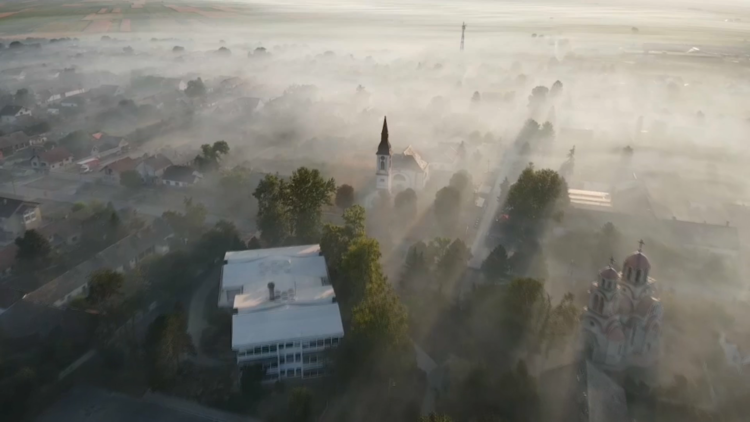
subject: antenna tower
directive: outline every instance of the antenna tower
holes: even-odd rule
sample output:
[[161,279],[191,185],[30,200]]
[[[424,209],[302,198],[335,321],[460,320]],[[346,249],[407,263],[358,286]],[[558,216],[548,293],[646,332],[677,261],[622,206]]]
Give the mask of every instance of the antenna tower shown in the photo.
[[466,26],[465,22],[463,22],[462,25],[462,32],[461,37],[460,50],[463,51],[464,49],[465,32]]

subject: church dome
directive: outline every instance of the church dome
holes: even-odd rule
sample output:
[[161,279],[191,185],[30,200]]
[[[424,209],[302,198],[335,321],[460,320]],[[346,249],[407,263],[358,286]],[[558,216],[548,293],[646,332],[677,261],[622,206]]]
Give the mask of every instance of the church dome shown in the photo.
[[623,267],[631,268],[635,270],[649,271],[651,267],[650,263],[647,257],[640,251],[636,251],[625,259]]
[[603,268],[599,273],[599,277],[600,279],[609,280],[615,280],[619,278],[619,274],[618,273],[615,269],[610,266]]

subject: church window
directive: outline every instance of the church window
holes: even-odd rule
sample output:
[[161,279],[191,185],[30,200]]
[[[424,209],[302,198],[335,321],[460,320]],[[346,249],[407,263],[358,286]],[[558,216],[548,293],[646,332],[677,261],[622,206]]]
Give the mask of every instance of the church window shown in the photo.
[[640,282],[641,278],[641,271],[640,269],[636,271],[635,282],[638,283]]
[[627,278],[630,282],[632,275],[632,268],[628,267],[627,272]]
[[381,156],[380,159],[380,170],[385,170],[386,168],[386,158]]
[[603,301],[600,297],[598,309],[599,313],[603,313],[604,303],[604,299]]

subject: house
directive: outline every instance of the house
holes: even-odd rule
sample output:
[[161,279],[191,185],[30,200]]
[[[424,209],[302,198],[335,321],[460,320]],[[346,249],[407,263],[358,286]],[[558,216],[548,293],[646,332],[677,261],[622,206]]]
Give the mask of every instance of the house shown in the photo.
[[21,131],[17,131],[4,136],[0,136],[0,152],[2,152],[3,157],[7,157],[18,151],[29,147],[31,143],[31,138]]
[[73,155],[68,150],[63,147],[57,147],[47,151],[34,152],[30,161],[32,168],[39,170],[46,170],[44,171],[61,169],[72,164],[73,160]]
[[81,96],[74,96],[63,99],[59,104],[61,108],[78,108],[83,106],[86,102],[85,98]]
[[42,222],[42,217],[40,208],[38,203],[4,196],[0,198],[0,228],[2,232],[1,236],[8,240],[14,239],[25,231],[38,228]]
[[162,176],[168,167],[172,166],[172,162],[165,156],[161,154],[156,155],[144,158],[137,166],[136,170],[140,175],[144,181],[151,182],[156,180]]
[[628,407],[624,390],[608,376],[585,359],[572,364],[552,369],[542,373],[538,384],[540,387],[541,421],[546,422],[626,422],[630,420],[628,413]]
[[238,366],[259,365],[265,369],[265,381],[274,381],[286,378],[310,378],[327,374],[327,349],[338,346],[344,335],[340,311],[333,288],[329,282],[325,258],[321,254],[319,245],[299,246],[235,252],[226,252],[222,274],[218,304],[222,307],[232,307],[235,312],[232,318],[232,348],[237,354]]
[[65,248],[75,246],[80,243],[82,235],[82,226],[80,222],[73,219],[65,219],[59,221],[53,222],[38,229],[38,232],[47,239],[51,247],[56,250],[65,249]]
[[193,167],[178,165],[173,165],[166,168],[162,176],[162,183],[168,186],[180,187],[184,187],[193,185],[203,178],[202,174],[192,168]]
[[168,226],[164,224],[154,224],[137,233],[126,237],[98,253],[91,259],[82,263],[36,290],[27,294],[23,299],[36,304],[58,307],[66,306],[75,297],[87,294],[89,278],[93,272],[104,269],[110,269],[120,272],[127,272],[136,268],[137,264],[145,258],[155,253],[162,254],[169,252],[168,240],[172,233]]
[[140,161],[130,157],[126,157],[109,164],[102,168],[101,172],[103,172],[105,176],[105,181],[112,184],[120,184],[122,174],[129,171],[135,171]]
[[31,116],[31,110],[19,105],[5,105],[0,111],[0,123],[12,124],[17,122],[17,119],[22,116]]
[[129,145],[126,138],[107,134],[103,132],[98,132],[91,135],[93,147],[92,148],[92,156],[101,158],[116,154],[120,154],[128,149]]

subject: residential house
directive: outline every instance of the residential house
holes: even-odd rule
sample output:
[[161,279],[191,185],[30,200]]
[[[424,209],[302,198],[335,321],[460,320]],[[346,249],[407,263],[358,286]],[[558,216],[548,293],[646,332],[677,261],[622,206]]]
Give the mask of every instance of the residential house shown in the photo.
[[85,98],[81,96],[74,96],[67,98],[63,99],[59,104],[61,108],[78,108],[83,106],[86,102]]
[[162,176],[162,182],[164,185],[176,187],[185,187],[193,185],[202,179],[202,174],[191,167],[180,165],[173,165],[166,168]]
[[121,182],[121,177],[123,173],[130,171],[135,171],[141,160],[137,160],[130,157],[126,157],[108,164],[100,171],[104,173],[106,182],[119,185]]
[[329,281],[325,259],[321,254],[319,245],[298,246],[226,253],[222,274],[218,304],[222,307],[232,307],[235,313],[232,318],[232,348],[237,354],[237,365],[261,365],[265,370],[265,381],[274,381],[286,378],[310,378],[328,374],[327,349],[337,346],[344,336],[344,332],[339,308],[333,288]]
[[166,254],[169,250],[168,238],[173,234],[166,224],[154,224],[137,233],[126,237],[98,253],[91,259],[82,263],[36,290],[26,295],[23,299],[33,303],[50,306],[59,307],[65,306],[74,298],[88,293],[88,285],[91,274],[98,270],[109,269],[121,272],[127,272],[135,269],[138,263],[148,256],[154,254]]
[[82,235],[82,226],[80,222],[73,219],[66,219],[54,222],[53,222],[38,229],[38,232],[47,239],[51,247],[56,250],[60,250],[75,246],[80,243]]
[[57,147],[50,150],[39,152],[35,150],[30,161],[32,168],[45,171],[61,169],[70,165],[73,163],[73,155],[68,150],[63,147]]
[[152,182],[158,180],[164,173],[166,169],[172,165],[172,162],[165,156],[160,154],[144,158],[137,166],[136,170],[145,182]]
[[129,144],[124,137],[114,136],[102,132],[98,132],[91,135],[93,147],[92,148],[92,156],[101,158],[127,151]]
[[0,228],[2,232],[0,236],[8,240],[14,239],[27,230],[38,228],[42,222],[42,217],[40,208],[38,203],[4,196],[0,198]]
[[31,138],[21,131],[18,131],[4,136],[0,136],[0,151],[3,157],[7,157],[18,151],[29,147],[31,143]]
[[19,117],[26,116],[31,116],[31,110],[19,105],[5,105],[0,111],[0,123],[11,124],[16,123]]

